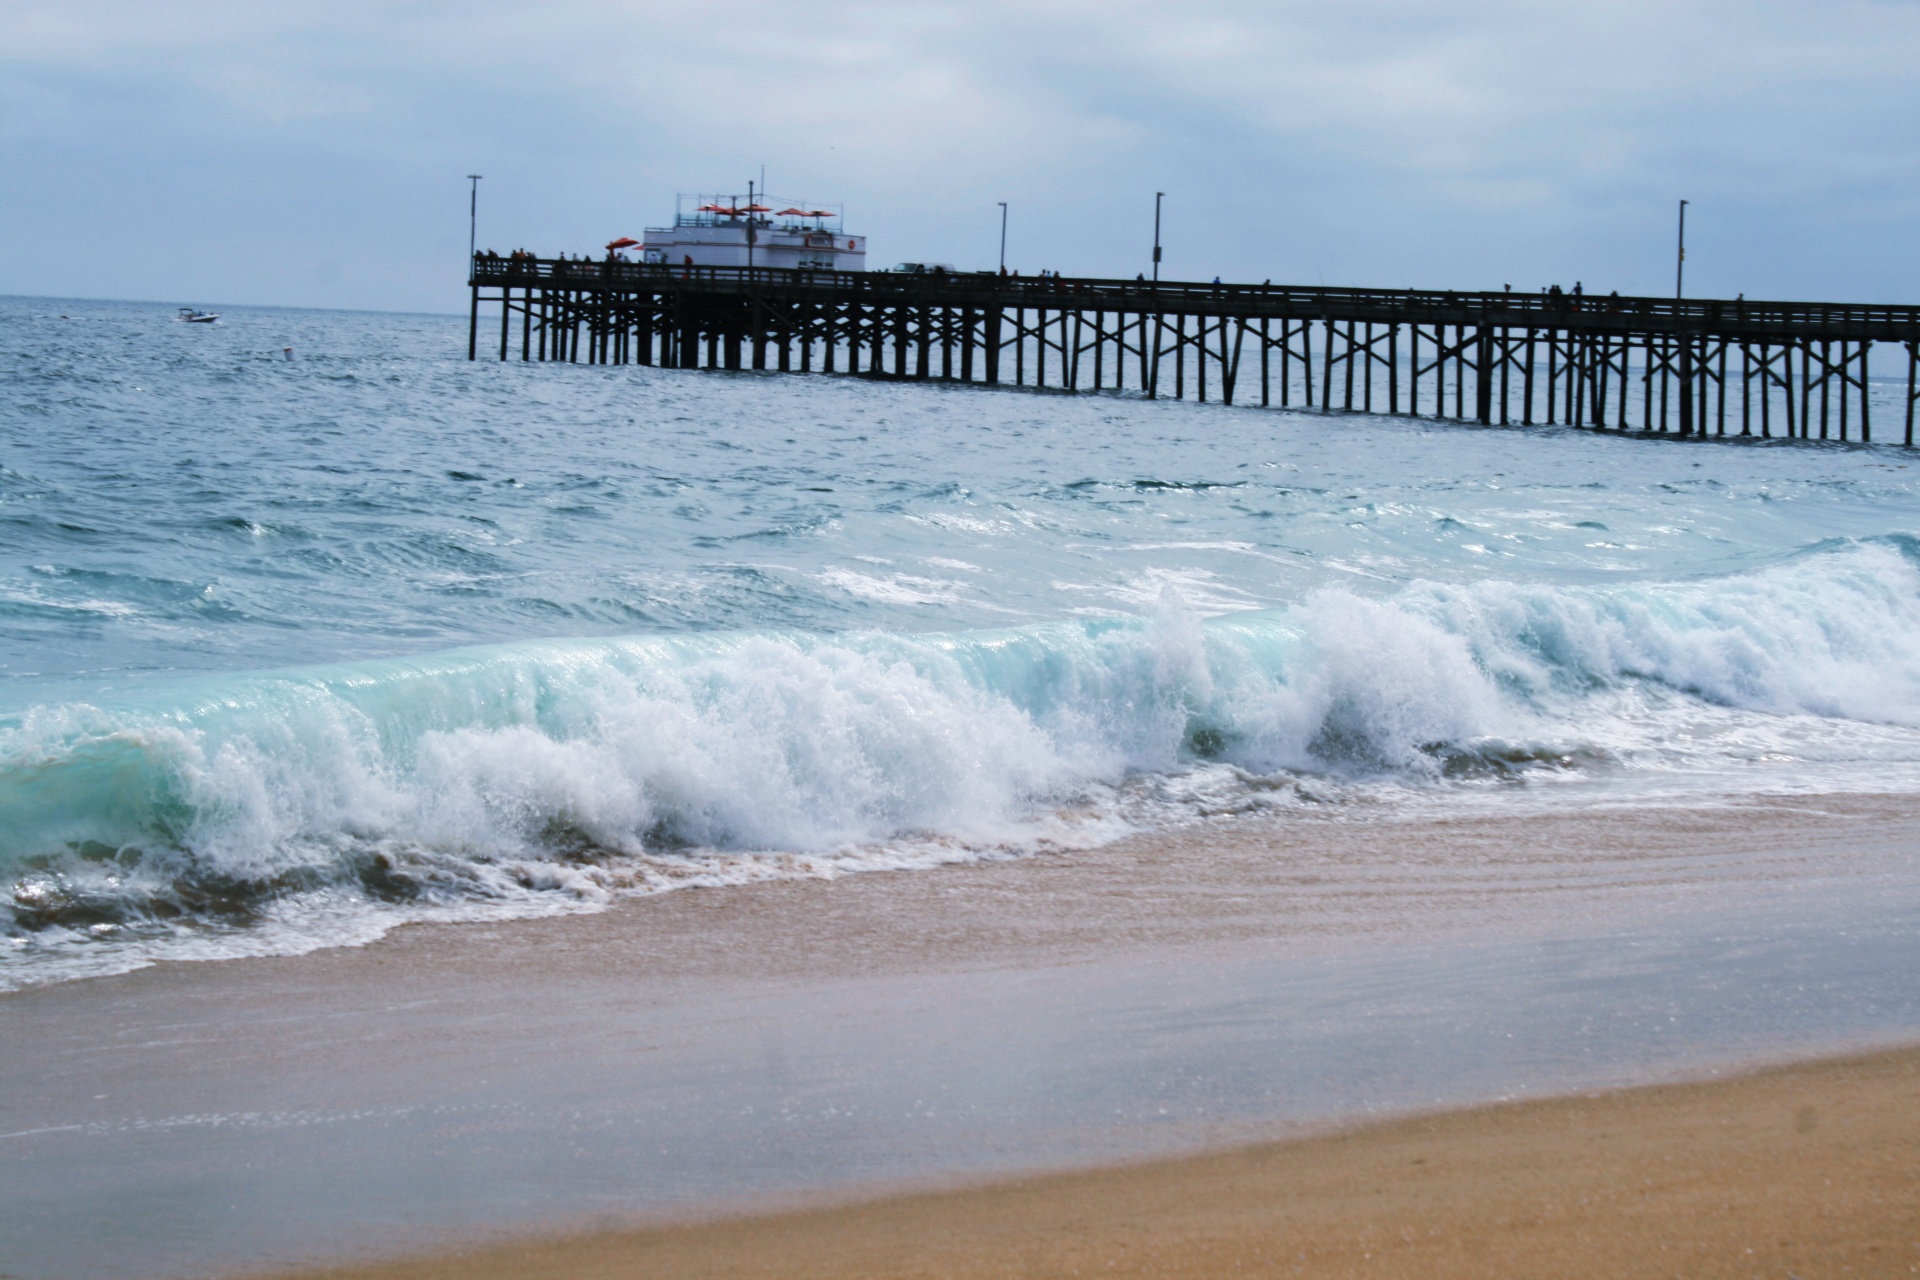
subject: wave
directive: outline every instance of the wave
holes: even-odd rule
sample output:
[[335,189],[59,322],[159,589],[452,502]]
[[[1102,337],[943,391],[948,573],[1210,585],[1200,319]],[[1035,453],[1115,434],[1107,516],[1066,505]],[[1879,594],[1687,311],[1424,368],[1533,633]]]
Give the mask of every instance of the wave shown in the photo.
[[1833,542],[1748,574],[1687,582],[1574,587],[1494,581],[1411,584],[1384,598],[1323,589],[1290,608],[1199,619],[1170,595],[1152,615],[949,635],[741,633],[522,643],[403,659],[198,681],[120,705],[39,705],[0,722],[0,884],[7,885],[8,984],[46,972],[121,967],[158,956],[324,945],[437,913],[581,909],[625,890],[937,862],[1106,837],[1155,815],[1120,799],[1130,779],[1225,775],[1436,787],[1648,763],[1672,748],[1671,718],[1714,712],[1919,729],[1920,543],[1892,538]]

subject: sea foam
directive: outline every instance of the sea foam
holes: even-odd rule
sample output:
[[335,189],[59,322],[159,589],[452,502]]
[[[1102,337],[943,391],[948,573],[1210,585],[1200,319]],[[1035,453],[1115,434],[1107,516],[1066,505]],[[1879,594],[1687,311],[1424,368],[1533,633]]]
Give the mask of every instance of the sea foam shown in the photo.
[[1322,588],[1290,608],[1201,618],[1169,593],[1149,615],[950,634],[764,632],[540,641],[267,674],[197,679],[118,705],[40,705],[0,725],[0,876],[9,887],[9,983],[178,955],[295,948],[369,936],[401,918],[580,909],[624,891],[1020,853],[1183,817],[1114,799],[1130,780],[1205,771],[1429,788],[1597,770],[1736,770],[1747,755],[1920,760],[1920,659],[1903,639],[1920,631],[1920,547],[1893,537],[1826,543],[1756,572],[1693,581],[1592,586],[1417,582],[1376,597]]

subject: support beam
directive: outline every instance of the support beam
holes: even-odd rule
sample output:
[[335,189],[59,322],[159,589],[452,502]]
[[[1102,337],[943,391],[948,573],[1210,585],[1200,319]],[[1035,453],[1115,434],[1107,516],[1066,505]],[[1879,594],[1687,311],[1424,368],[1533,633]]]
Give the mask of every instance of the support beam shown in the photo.
[[482,293],[501,305],[498,358],[510,358],[513,312],[520,312],[520,360],[813,371],[840,367],[870,376],[1002,383],[1008,347],[1013,350],[1012,382],[1078,392],[1136,389],[1157,399],[1168,372],[1174,397],[1196,396],[1237,404],[1253,393],[1239,378],[1248,338],[1258,343],[1259,403],[1292,408],[1295,360],[1309,407],[1466,418],[1490,425],[1546,421],[1578,427],[1725,435],[1737,379],[1742,436],[1793,436],[1822,439],[1871,442],[1874,388],[1868,372],[1874,342],[1905,347],[1910,375],[1901,421],[1907,443],[1920,416],[1920,307],[1695,300],[1561,297],[1082,280],[864,275],[515,258],[475,258],[470,267],[468,359],[476,359]]

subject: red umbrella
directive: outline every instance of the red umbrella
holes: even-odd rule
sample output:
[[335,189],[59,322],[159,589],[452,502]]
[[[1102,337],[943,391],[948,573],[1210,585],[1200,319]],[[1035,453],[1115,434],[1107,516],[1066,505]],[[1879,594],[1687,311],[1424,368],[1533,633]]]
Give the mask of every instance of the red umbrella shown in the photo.
[[758,204],[751,204],[738,212],[754,213],[759,212],[771,212],[770,207]]
[[698,212],[708,212],[732,215],[738,212],[733,208],[716,204],[706,204],[698,207]]
[[779,211],[779,216],[814,216],[811,214],[798,208],[790,207]]
[[610,250],[622,249],[640,244],[638,240],[628,237],[621,237],[608,243],[606,248]]

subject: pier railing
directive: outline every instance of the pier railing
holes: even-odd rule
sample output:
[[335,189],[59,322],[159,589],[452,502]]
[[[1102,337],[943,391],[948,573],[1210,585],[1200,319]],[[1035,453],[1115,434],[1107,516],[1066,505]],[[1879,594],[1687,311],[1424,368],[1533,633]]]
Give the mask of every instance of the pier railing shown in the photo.
[[[478,255],[472,266],[469,358],[478,356],[481,301],[500,303],[499,358],[856,373],[867,376],[1222,399],[1267,405],[1678,433],[1871,439],[1873,410],[1894,412],[1910,445],[1920,390],[1920,306],[1427,290],[1387,290],[1165,281],[740,268]],[[1869,354],[1879,344],[1895,344],[1905,356],[1905,385],[1868,377]]]

